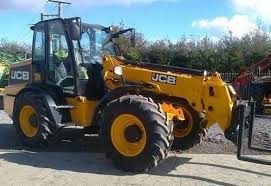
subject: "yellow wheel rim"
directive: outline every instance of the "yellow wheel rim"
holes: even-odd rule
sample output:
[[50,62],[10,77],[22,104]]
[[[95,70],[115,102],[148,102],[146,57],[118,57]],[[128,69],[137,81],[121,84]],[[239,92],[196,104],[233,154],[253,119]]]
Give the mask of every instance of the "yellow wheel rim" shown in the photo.
[[38,130],[38,124],[37,115],[33,107],[29,106],[25,106],[21,109],[20,113],[20,117],[19,118],[20,122],[20,126],[24,134],[28,137],[33,137],[37,134]]
[[[111,127],[111,140],[114,146],[118,152],[125,156],[129,157],[133,157],[139,155],[143,150],[146,144],[146,138],[147,140],[145,128],[141,121],[136,117],[132,115],[128,114],[122,114],[115,119]],[[127,129],[130,127],[136,128],[139,133],[140,131],[140,138],[138,139],[134,142],[128,141],[126,134],[125,136]]]
[[[173,133],[174,137],[184,137],[188,135],[190,135],[188,134],[192,131],[193,125],[193,118],[191,113],[186,109],[182,107],[181,108],[183,111],[185,119],[184,121],[176,120],[178,121],[175,120],[176,123],[177,121],[177,124],[174,128]],[[185,127],[181,126],[183,125],[187,125]]]

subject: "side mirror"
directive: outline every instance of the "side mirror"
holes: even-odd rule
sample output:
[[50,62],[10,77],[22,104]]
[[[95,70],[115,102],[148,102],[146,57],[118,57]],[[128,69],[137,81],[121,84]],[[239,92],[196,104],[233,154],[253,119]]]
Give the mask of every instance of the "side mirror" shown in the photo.
[[81,40],[81,30],[79,25],[75,22],[71,22],[70,27],[70,35],[72,40]]

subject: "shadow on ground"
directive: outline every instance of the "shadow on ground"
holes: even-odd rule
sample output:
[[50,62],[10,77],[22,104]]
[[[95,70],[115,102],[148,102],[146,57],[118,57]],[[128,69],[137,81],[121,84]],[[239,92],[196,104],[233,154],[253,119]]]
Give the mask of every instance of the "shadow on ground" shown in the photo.
[[[89,137],[79,141],[70,142],[66,141],[61,141],[60,143],[52,145],[45,151],[20,151],[24,149],[17,136],[13,125],[9,124],[0,124],[0,148],[3,152],[0,156],[1,160],[22,165],[40,168],[47,168],[57,170],[64,170],[81,173],[89,173],[105,175],[114,175],[119,176],[134,175],[131,173],[124,172],[115,168],[112,164],[110,160],[106,159],[102,151],[100,140],[96,137]],[[219,167],[219,168],[232,170],[270,177],[271,174],[257,172],[249,170],[234,167],[196,162],[191,162],[191,158],[187,158],[174,156],[170,156],[155,168],[148,172],[149,175],[165,176],[175,178],[191,179],[205,182],[213,184],[226,185],[230,185],[230,184],[216,180],[207,178],[200,176],[193,176],[178,174],[173,171],[183,164],[188,164],[200,166]],[[81,153],[83,152],[89,152],[87,153]]]
[[[57,142],[59,143],[50,144],[48,149],[45,150],[48,152],[103,152],[101,142],[101,140],[96,136],[84,137],[80,139],[72,140],[64,140]],[[21,142],[13,125],[11,124],[6,124],[0,123],[0,151],[3,150],[7,151],[14,150],[26,150],[33,151],[33,149],[28,149],[22,146]],[[183,153],[190,154],[235,154],[236,148],[233,144],[229,145],[229,142],[225,143],[215,143],[204,141],[201,144]],[[64,132],[66,131],[62,132],[63,136],[68,136],[70,135]],[[34,151],[39,151],[38,149]]]
[[[48,149],[44,150],[47,152],[102,152],[101,143],[100,139],[96,136],[89,136],[74,140],[63,140],[56,142],[58,143],[50,144]],[[33,151],[33,149],[28,149],[24,147],[21,143],[16,131],[13,125],[11,124],[0,124],[0,151],[3,150],[29,150]],[[64,136],[68,136],[65,132],[64,130],[62,134]],[[35,149],[34,151],[40,151],[39,149]]]
[[[60,153],[38,152],[15,152],[11,153],[5,153],[0,155],[0,159],[5,161],[28,166],[40,168],[47,168],[57,170],[63,170],[81,173],[90,173],[103,175],[124,176],[133,176],[134,174],[126,172],[116,169],[108,159],[101,153]],[[197,165],[200,169],[201,166],[218,167],[222,169],[226,169],[240,172],[241,173],[248,173],[257,175],[262,176],[270,177],[271,174],[258,172],[229,166],[225,166],[213,164],[197,162],[190,162],[191,158],[182,157],[170,156],[155,168],[145,174],[151,175],[162,176],[176,178],[180,178],[189,179],[206,182],[206,183],[222,185],[231,185],[228,183],[213,179],[205,178],[203,174],[199,176],[197,175],[193,176],[175,172],[178,167],[185,164]]]

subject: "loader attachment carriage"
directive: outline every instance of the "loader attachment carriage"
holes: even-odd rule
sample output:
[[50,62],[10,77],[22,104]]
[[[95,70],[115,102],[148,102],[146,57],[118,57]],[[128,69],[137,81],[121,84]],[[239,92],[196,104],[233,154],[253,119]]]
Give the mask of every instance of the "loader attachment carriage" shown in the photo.
[[[237,135],[237,158],[240,160],[255,163],[267,165],[271,165],[271,157],[270,159],[271,151],[271,134],[266,131],[262,128],[257,130],[261,130],[261,132],[257,131],[255,126],[258,125],[255,118],[255,114],[256,102],[244,102],[239,105],[236,114],[236,120],[239,124]],[[271,130],[270,119],[267,115],[269,122],[269,126],[265,127]],[[269,156],[269,158],[261,158],[265,156]]]

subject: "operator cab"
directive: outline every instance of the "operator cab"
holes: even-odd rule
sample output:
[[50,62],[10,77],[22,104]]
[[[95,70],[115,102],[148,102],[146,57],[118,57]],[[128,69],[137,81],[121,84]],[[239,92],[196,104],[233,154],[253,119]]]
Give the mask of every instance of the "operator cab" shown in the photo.
[[[104,51],[109,52],[112,56],[117,55],[112,44],[104,42],[109,39],[111,34],[109,29],[98,25],[82,24],[80,18],[72,18],[70,19],[55,19],[43,21],[38,23],[32,27],[34,31],[32,63],[33,75],[33,82],[35,83],[45,82],[44,85],[48,86],[52,86],[61,91],[67,95],[85,96],[90,100],[96,100],[100,98],[105,94],[105,90],[102,72],[102,58]],[[87,90],[86,87],[90,87]]]

